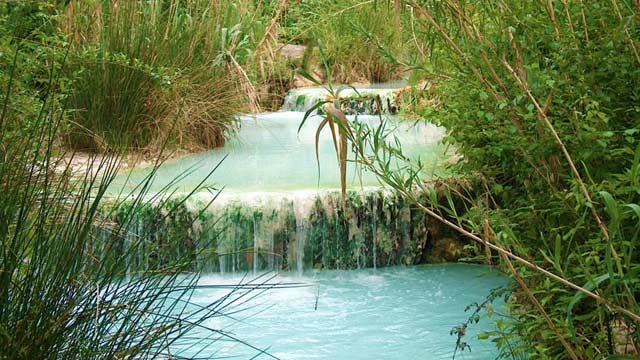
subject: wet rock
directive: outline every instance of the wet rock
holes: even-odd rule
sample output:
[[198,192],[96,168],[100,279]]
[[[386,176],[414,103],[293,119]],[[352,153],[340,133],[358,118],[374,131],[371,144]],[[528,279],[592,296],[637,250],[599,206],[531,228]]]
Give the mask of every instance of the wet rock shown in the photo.
[[[347,269],[428,263],[453,262],[467,255],[464,248],[465,242],[447,227],[405,202],[401,196],[380,190],[348,193],[346,210],[342,208],[340,192],[328,192],[303,198],[276,197],[265,203],[228,202],[202,212],[202,206],[191,202],[181,204],[180,209],[167,218],[165,209],[179,204],[179,199],[166,201],[156,207],[149,205],[136,209],[136,220],[128,231],[133,237],[122,244],[123,249],[127,247],[127,241],[134,242],[142,236],[146,247],[140,249],[136,260],[131,262],[133,270],[164,263],[171,256],[190,255],[198,269],[209,272],[238,272],[271,270],[334,269]],[[125,203],[115,214],[128,211]],[[112,221],[118,223],[117,217]]]

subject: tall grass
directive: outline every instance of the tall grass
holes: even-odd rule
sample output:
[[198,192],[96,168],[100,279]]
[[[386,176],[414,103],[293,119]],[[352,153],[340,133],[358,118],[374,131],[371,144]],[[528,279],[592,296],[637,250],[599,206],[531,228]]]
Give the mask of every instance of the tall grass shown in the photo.
[[[213,342],[223,340],[243,342],[222,330],[208,328],[204,322],[216,316],[223,316],[225,310],[246,300],[252,290],[239,286],[223,299],[214,299],[206,306],[191,307],[190,299],[197,286],[198,274],[191,272],[193,265],[190,255],[169,259],[159,266],[132,274],[127,272],[129,263],[134,259],[145,238],[144,232],[133,237],[129,230],[134,220],[134,210],[119,215],[120,222],[116,224],[109,221],[112,216],[104,206],[106,190],[119,168],[120,158],[115,151],[91,162],[95,171],[87,171],[81,179],[69,178],[70,169],[54,153],[55,144],[63,125],[63,112],[52,91],[57,88],[52,70],[38,116],[24,120],[24,126],[18,133],[8,127],[6,121],[14,110],[10,105],[19,52],[15,51],[15,57],[9,72],[9,82],[2,92],[0,111],[0,208],[0,358],[7,359],[104,359],[181,357],[176,348],[193,329],[198,328],[208,335],[195,340],[202,357],[214,356]],[[124,199],[134,208],[146,202],[151,176],[140,185],[139,191]],[[127,240],[128,245],[124,250],[117,245]],[[182,347],[192,352],[193,347]]]
[[71,127],[68,132],[67,142],[72,148],[102,150],[110,144],[125,142],[134,149],[158,150],[159,139],[164,139],[174,123],[178,133],[171,140],[177,146],[195,149],[210,148],[223,144],[227,132],[233,130],[235,114],[248,110],[245,86],[249,81],[239,64],[244,64],[250,55],[249,43],[251,37],[259,37],[262,27],[251,23],[249,9],[243,9],[234,2],[158,0],[149,2],[125,1],[107,1],[95,2],[73,1],[68,5],[67,27],[72,45],[70,63],[72,92],[69,101],[69,108],[73,109]]

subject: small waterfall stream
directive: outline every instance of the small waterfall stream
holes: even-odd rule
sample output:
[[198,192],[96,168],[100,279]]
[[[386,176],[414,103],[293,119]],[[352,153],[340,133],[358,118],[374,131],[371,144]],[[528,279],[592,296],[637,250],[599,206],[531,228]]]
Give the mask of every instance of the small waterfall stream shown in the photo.
[[[397,98],[406,86],[405,82],[394,82],[392,83],[372,84],[364,86],[352,87],[336,87],[335,90],[339,90],[340,102],[344,113],[348,115],[359,115],[376,114],[380,112],[387,114],[396,114],[399,110]],[[291,90],[284,99],[283,111],[288,111],[305,112],[314,106],[318,101],[330,99],[330,93],[324,87],[308,87]]]
[[[429,260],[430,249],[442,242],[450,248],[454,238],[422,213],[405,204],[402,199],[383,187],[371,173],[359,173],[349,165],[347,207],[342,209],[339,190],[339,170],[329,132],[322,133],[318,147],[320,166],[316,163],[315,132],[321,118],[317,116],[311,117],[299,133],[298,128],[306,110],[327,94],[321,87],[291,90],[285,101],[282,112],[239,117],[240,131],[225,147],[171,161],[161,166],[151,189],[156,191],[170,184],[175,177],[185,173],[183,178],[171,187],[178,194],[154,205],[146,205],[137,209],[137,222],[127,242],[144,237],[144,245],[132,268],[155,267],[174,254],[193,254],[197,268],[211,273],[256,272],[267,270],[292,270],[300,273],[307,269],[346,269],[422,263]],[[444,146],[438,141],[444,136],[444,130],[428,123],[396,120],[392,114],[398,110],[396,98],[403,84],[382,84],[347,90],[341,93],[347,112],[375,126],[380,120],[370,114],[379,102],[371,99],[379,97],[390,122],[395,124],[394,134],[402,144],[405,155],[420,159],[428,170],[438,173],[447,157]],[[206,183],[208,187],[225,189],[206,211],[202,211],[215,195],[215,191],[197,193],[168,218],[164,215],[180,201],[181,193],[188,192],[225,157],[227,157]],[[115,191],[128,191],[149,173],[150,169],[142,168],[118,177],[112,186]]]

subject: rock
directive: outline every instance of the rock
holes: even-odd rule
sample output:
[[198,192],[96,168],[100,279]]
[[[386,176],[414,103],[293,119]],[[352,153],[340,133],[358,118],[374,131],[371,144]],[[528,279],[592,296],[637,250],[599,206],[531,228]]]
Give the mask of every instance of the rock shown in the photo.
[[285,59],[290,60],[300,60],[304,57],[304,53],[306,50],[306,46],[302,45],[286,44],[280,47],[280,53]]

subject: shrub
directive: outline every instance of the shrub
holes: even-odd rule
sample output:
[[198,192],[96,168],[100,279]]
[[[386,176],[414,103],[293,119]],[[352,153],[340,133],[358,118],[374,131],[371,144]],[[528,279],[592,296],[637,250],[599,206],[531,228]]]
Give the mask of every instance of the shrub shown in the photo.
[[[414,201],[415,205],[446,222],[445,215],[457,218],[448,224],[479,242],[488,241],[501,253],[499,261],[518,283],[510,302],[512,321],[501,321],[496,331],[487,335],[499,343],[504,358],[584,359],[599,358],[630,358],[638,353],[640,259],[636,250],[640,235],[640,195],[638,191],[640,162],[639,111],[640,85],[640,19],[637,1],[569,1],[538,3],[515,1],[492,2],[433,1],[405,2],[415,15],[417,46],[430,52],[410,65],[416,79],[427,79],[437,84],[428,91],[436,98],[415,106],[419,114],[448,128],[448,140],[464,158],[454,168],[454,172],[479,182],[478,192],[467,194],[466,212],[433,200],[427,207]],[[414,190],[430,191],[421,179],[420,164],[408,164],[405,174],[390,171],[386,162],[400,151],[380,137],[383,130],[363,128],[359,123],[349,124],[354,149],[367,148],[368,152],[360,152],[361,161],[409,200],[417,199]]]
[[69,60],[70,76],[73,82],[69,102],[72,124],[67,135],[67,144],[76,149],[102,150],[123,142],[134,149],[158,150],[160,140],[173,130],[172,144],[193,149],[209,148],[222,145],[227,132],[233,128],[235,115],[247,108],[241,85],[244,76],[238,63],[243,63],[249,55],[246,42],[260,30],[252,28],[246,18],[247,10],[239,9],[236,3],[200,1],[186,2],[174,0],[148,2],[108,1],[90,3],[75,1],[69,5],[68,29],[73,45]]

